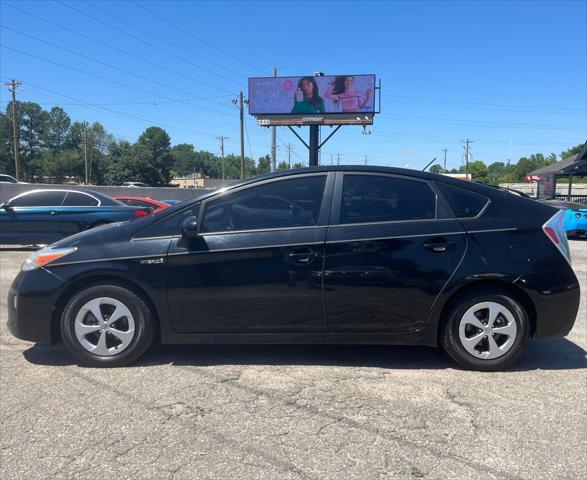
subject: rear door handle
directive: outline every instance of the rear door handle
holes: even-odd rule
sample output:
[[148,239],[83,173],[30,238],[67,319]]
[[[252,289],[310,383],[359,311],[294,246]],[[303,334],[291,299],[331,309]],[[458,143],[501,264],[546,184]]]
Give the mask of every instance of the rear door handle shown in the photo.
[[441,253],[445,252],[449,248],[457,246],[455,242],[448,241],[442,238],[438,239],[432,239],[427,241],[422,244],[422,247],[431,250],[435,253]]
[[315,258],[318,258],[320,255],[320,253],[316,251],[307,251],[303,252],[290,252],[286,254],[286,258],[290,261],[297,263],[308,263]]

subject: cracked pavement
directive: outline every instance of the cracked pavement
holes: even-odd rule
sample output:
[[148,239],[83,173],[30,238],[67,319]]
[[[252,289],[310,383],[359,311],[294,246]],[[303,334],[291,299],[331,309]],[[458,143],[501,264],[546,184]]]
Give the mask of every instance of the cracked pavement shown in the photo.
[[572,241],[573,265],[583,287],[581,309],[574,328],[567,338],[530,342],[529,349],[514,369],[496,374],[461,371],[444,353],[430,348],[374,346],[157,346],[133,367],[113,369],[79,368],[62,346],[41,346],[15,339],[6,331],[6,292],[21,263],[31,251],[0,249],[0,478],[13,480],[115,478],[126,479],[360,479],[587,479],[587,300],[587,241]]

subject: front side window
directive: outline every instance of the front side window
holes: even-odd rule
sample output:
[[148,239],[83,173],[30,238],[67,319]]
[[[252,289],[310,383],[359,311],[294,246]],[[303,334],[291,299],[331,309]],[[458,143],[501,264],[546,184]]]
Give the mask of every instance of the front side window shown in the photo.
[[43,191],[41,192],[36,192],[24,195],[15,199],[10,202],[10,205],[14,207],[56,207],[61,206],[66,193],[62,191]]
[[91,196],[85,194],[73,192],[68,192],[63,202],[63,206],[98,206],[99,203],[97,199]]
[[326,181],[326,175],[319,175],[290,179],[280,180],[257,186],[249,187],[237,192],[227,194],[207,204],[200,232],[219,232],[241,230],[250,230],[312,226],[317,225]]
[[[137,234],[136,238],[168,237],[181,235],[181,223],[188,217],[193,216],[197,218],[199,213],[200,203],[198,203],[173,214],[167,216],[146,228]],[[160,211],[164,212],[165,210]]]
[[344,224],[382,222],[428,219],[434,219],[436,208],[436,195],[427,183],[419,181],[389,176],[367,175],[355,175],[347,174],[344,178],[343,186],[340,223]]

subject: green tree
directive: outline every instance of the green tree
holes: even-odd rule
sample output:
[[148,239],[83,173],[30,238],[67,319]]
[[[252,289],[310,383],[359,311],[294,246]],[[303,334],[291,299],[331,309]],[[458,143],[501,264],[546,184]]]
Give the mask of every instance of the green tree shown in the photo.
[[57,107],[53,107],[47,114],[46,119],[47,124],[43,132],[43,141],[44,147],[54,152],[59,152],[64,149],[65,143],[71,124],[70,116],[61,108]]
[[264,156],[259,158],[258,161],[257,166],[256,173],[259,174],[269,173],[271,170],[271,158],[268,154]]
[[584,146],[584,144],[580,144],[566,150],[562,152],[561,151],[560,157],[563,159],[579,153],[581,153],[580,152]]
[[430,173],[439,174],[443,172],[442,166],[438,164],[434,164],[429,168]]
[[168,185],[171,178],[171,168],[173,165],[173,158],[171,154],[170,138],[166,131],[162,128],[153,126],[146,129],[135,144],[133,161],[131,162],[135,167],[133,172],[136,179],[130,179],[127,181],[142,181],[154,186],[163,186]]
[[13,153],[12,130],[12,123],[8,115],[0,112],[0,172],[14,175],[14,158]]

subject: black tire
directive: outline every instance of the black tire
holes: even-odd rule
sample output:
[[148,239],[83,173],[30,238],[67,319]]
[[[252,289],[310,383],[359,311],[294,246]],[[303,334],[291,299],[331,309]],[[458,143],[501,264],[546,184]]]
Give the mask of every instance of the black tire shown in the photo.
[[[61,318],[61,330],[62,338],[67,349],[78,361],[82,365],[92,367],[117,367],[131,364],[141,357],[152,344],[155,333],[155,325],[154,316],[150,309],[140,296],[128,289],[117,285],[98,284],[84,289],[73,296],[66,305]],[[78,339],[75,326],[76,318],[82,307],[90,301],[99,298],[110,298],[122,303],[132,314],[134,325],[134,335],[123,351],[106,356],[97,355],[86,349]],[[116,341],[115,337],[111,338]]]
[[[462,296],[455,300],[447,313],[441,331],[440,341],[444,349],[453,360],[466,369],[482,371],[497,371],[506,369],[516,362],[526,349],[530,331],[530,323],[527,313],[519,302],[511,295],[503,291],[486,289],[481,289]],[[493,302],[505,307],[511,314],[515,322],[517,331],[511,347],[499,357],[491,359],[477,358],[464,347],[459,334],[459,328],[464,315],[470,309],[483,302]],[[472,336],[476,334],[481,335],[486,339],[482,331],[478,330]]]

